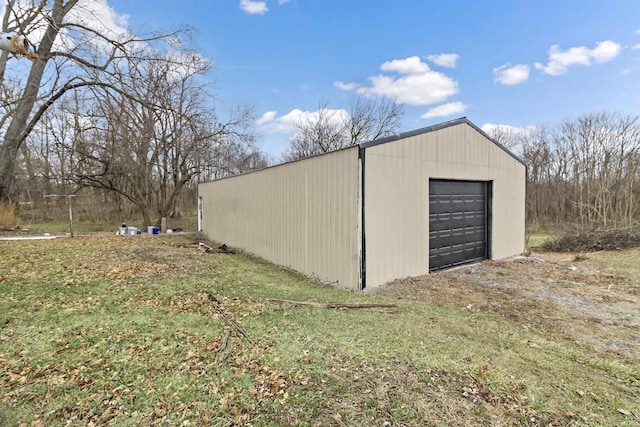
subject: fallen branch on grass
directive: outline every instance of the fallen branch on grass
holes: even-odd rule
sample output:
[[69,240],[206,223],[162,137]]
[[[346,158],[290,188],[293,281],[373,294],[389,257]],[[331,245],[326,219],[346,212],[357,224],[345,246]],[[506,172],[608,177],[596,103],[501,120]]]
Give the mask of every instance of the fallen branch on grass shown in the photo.
[[267,299],[266,301],[279,304],[286,304],[296,306],[308,306],[320,308],[350,309],[360,309],[383,308],[397,308],[397,304],[385,304],[363,303],[358,304],[356,303],[352,304],[346,303],[323,303],[302,301],[298,301],[275,299]]
[[220,246],[216,249],[205,244],[199,241],[198,245],[198,249],[206,253],[224,253],[235,254],[235,251],[231,250],[224,244]]
[[[172,242],[168,244],[171,246],[172,246],[184,248],[191,248],[191,247],[195,248],[197,245],[196,243],[186,242],[182,243],[178,242]],[[162,244],[167,244],[166,242],[162,242]]]
[[247,333],[244,329],[232,316],[227,313],[221,305],[219,300],[211,293],[207,293],[209,301],[213,303],[215,309],[234,327],[237,332],[254,346],[256,346],[256,344]]
[[219,248],[214,248],[205,244],[201,242],[185,243],[173,242],[168,245],[172,246],[184,248],[196,248],[203,252],[208,253],[220,253],[235,254],[235,251],[230,249],[224,244],[218,247]]

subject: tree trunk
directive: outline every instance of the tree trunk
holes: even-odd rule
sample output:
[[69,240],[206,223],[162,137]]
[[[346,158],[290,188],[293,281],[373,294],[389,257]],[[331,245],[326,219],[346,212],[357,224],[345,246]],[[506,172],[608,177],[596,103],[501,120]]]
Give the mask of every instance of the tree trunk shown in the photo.
[[6,132],[0,148],[0,201],[11,200],[14,195],[15,171],[17,156],[20,147],[28,135],[26,130],[28,120],[35,105],[45,69],[54,41],[58,35],[61,23],[65,15],[79,0],[70,0],[65,4],[60,0],[55,0],[51,14],[51,19],[41,41],[37,52],[40,59],[33,62],[24,90]]

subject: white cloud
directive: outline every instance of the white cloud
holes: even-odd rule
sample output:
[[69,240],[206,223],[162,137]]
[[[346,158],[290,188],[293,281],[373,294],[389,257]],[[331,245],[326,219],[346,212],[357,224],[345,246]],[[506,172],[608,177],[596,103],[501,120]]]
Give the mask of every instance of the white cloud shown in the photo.
[[245,12],[249,14],[258,14],[260,15],[265,13],[269,10],[266,5],[266,2],[260,1],[244,0],[240,0],[240,8]]
[[469,106],[460,102],[453,102],[449,103],[443,104],[436,107],[432,108],[425,113],[420,116],[421,118],[425,119],[437,117],[441,117],[450,116],[456,114],[460,114],[464,112]]
[[620,54],[621,48],[619,43],[608,40],[596,43],[596,48],[590,49],[584,46],[573,47],[563,52],[558,45],[553,45],[548,52],[549,54],[549,60],[547,64],[536,63],[534,67],[549,75],[561,75],[567,73],[569,68],[576,65],[581,65],[588,66],[594,63],[604,63],[612,60]]
[[344,91],[352,91],[356,89],[362,85],[355,83],[345,83],[341,81],[335,81],[333,85]]
[[[303,111],[299,109],[294,109],[282,116],[277,117],[276,111],[271,111],[267,112],[261,117],[254,122],[258,127],[259,131],[267,133],[283,133],[293,135],[296,131],[296,125],[300,123],[313,122],[318,120],[320,113],[319,111]],[[343,123],[344,119],[349,117],[348,111],[341,109],[324,109],[323,112],[329,123]]]
[[265,113],[264,112],[263,116],[256,120],[255,119],[255,123],[257,126],[261,126],[273,121],[274,120],[277,113],[277,111],[269,111]]
[[529,77],[529,65],[519,64],[513,65],[510,63],[508,63],[493,69],[495,77],[495,81],[500,83],[504,85],[516,85],[525,82]]
[[113,8],[111,8],[106,0],[95,0],[91,1],[85,0],[78,3],[69,13],[66,18],[67,21],[82,24],[116,39],[121,41],[131,36],[128,27],[129,15],[118,15]]
[[425,63],[422,62],[418,56],[414,56],[404,59],[398,59],[390,61],[385,62],[381,65],[380,69],[383,71],[393,72],[397,72],[401,74],[423,74],[430,71],[429,66]]
[[438,55],[430,55],[426,57],[429,60],[440,66],[451,68],[455,68],[457,61],[459,58],[459,54],[447,53],[443,53]]
[[278,0],[278,4],[281,5],[289,2],[291,0]]
[[612,41],[606,41],[602,42],[597,42],[596,47],[592,50],[591,55],[597,63],[601,63],[608,62],[612,60],[620,54],[621,48],[620,44]]
[[442,73],[431,70],[427,64],[421,61],[418,55],[404,59],[397,59],[383,63],[380,68],[383,71],[396,73],[401,76],[377,75],[369,78],[370,85],[364,86],[353,83],[345,84],[341,82],[335,85],[343,90],[354,91],[360,95],[373,97],[380,96],[385,96],[393,99],[399,103],[419,106],[440,103],[459,92],[458,83],[454,80]]
[[636,50],[640,49],[640,44],[637,44],[633,46],[632,49],[632,50]]

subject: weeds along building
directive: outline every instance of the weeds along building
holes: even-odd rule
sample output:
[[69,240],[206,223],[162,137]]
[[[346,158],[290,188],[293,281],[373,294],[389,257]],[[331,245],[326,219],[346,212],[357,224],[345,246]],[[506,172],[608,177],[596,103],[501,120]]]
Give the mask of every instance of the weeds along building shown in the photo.
[[487,259],[497,259],[521,253],[525,245],[525,205],[526,167],[520,160],[465,118],[456,120],[321,155],[199,185],[202,230],[209,239],[242,249],[265,259],[339,286],[354,289],[374,288],[397,278],[421,275],[429,271]]

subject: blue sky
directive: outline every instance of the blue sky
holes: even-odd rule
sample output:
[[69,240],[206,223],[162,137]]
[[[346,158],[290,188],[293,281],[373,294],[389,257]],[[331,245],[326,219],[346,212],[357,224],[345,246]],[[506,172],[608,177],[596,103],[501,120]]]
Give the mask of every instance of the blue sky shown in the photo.
[[640,114],[640,0],[523,0],[459,1],[380,0],[358,1],[334,0],[177,0],[168,1],[112,0],[108,2],[118,14],[126,15],[132,29],[169,29],[183,24],[195,27],[194,46],[216,65],[212,75],[221,112],[240,104],[255,107],[257,144],[261,150],[277,156],[287,145],[295,122],[315,113],[320,100],[328,101],[328,109],[344,109],[355,95],[386,96],[406,105],[403,132],[464,116],[480,126],[505,125],[517,128],[556,123],[564,118],[605,110]]

